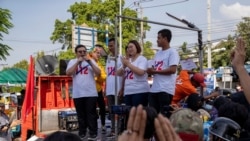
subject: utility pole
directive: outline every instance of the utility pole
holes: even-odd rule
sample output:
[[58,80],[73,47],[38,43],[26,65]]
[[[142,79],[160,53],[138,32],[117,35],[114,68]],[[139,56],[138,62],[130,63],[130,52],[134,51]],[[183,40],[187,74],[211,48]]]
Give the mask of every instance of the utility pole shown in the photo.
[[[119,18],[119,53],[121,56],[122,52],[122,18]],[[120,2],[119,5],[119,15],[122,15],[122,0],[118,1]]]
[[[140,36],[140,40],[141,50],[141,54],[143,54],[144,39],[144,34],[143,21],[141,21],[140,24],[140,34],[139,32]],[[149,2],[153,0],[141,0],[137,2],[134,2],[134,5],[137,6],[138,6],[139,11],[138,11],[140,14],[140,18],[143,19],[143,6],[142,8],[141,3],[145,2]]]
[[208,66],[206,67],[210,68],[212,67],[211,58],[211,0],[207,0],[207,16],[208,28],[208,32],[207,39],[208,43],[207,56],[207,60]]

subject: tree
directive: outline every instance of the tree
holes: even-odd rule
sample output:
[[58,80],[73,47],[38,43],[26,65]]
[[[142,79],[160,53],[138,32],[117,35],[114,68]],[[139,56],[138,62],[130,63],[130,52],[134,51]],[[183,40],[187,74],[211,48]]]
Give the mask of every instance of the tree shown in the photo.
[[143,56],[144,56],[148,59],[152,59],[154,55],[154,53],[152,49],[152,43],[148,41],[147,40],[145,44],[144,42],[143,51]]
[[[11,14],[11,13],[8,9],[4,9],[0,8],[0,38],[1,42],[3,39],[3,35],[2,33],[8,34],[9,33],[9,29],[13,27],[13,24],[9,21],[12,19]],[[12,50],[12,48],[5,44],[0,43],[0,60],[6,60],[6,56],[9,56],[9,52],[7,51]]]
[[214,68],[217,68],[221,66],[230,66],[230,56],[229,58],[230,53],[233,49],[235,46],[235,38],[238,38],[236,37],[241,36],[244,40],[246,43],[246,50],[247,55],[246,57],[246,61],[250,61],[250,18],[248,17],[246,17],[242,19],[242,20],[237,26],[236,35],[234,36],[229,35],[227,39],[228,40],[223,40],[215,46],[212,50],[212,63]]
[[188,49],[187,44],[185,41],[180,48],[182,49],[180,51],[179,49],[180,60],[183,60],[184,59],[197,57],[198,56],[194,56],[194,53],[193,55],[192,50]]
[[72,27],[73,21],[69,20],[68,20],[65,22],[61,22],[60,20],[56,19],[55,24],[55,29],[50,38],[54,44],[57,40],[58,42],[63,44],[62,47],[62,49],[65,49],[65,47],[68,49],[72,48]]
[[250,17],[245,17],[241,19],[244,20],[240,22],[237,26],[236,36],[237,35],[238,35],[242,37],[246,43],[246,48],[247,52],[246,61],[250,61]]
[[229,35],[227,39],[227,40],[223,41],[225,40],[219,41],[221,42],[217,44],[212,50],[212,55],[211,53],[212,59],[213,68],[217,68],[221,66],[230,66],[230,53],[235,45],[235,42],[233,37]]
[[[104,0],[106,1],[98,0],[91,0],[91,3],[83,2],[76,3],[70,6],[68,12],[72,13],[71,19],[64,22],[57,20],[55,22],[55,29],[50,39],[54,42],[58,41],[58,42],[68,46],[66,48],[72,48],[71,45],[72,36],[71,27],[74,23],[77,25],[82,25],[84,24],[90,27],[94,28],[99,31],[97,36],[99,42],[105,42],[106,34],[101,31],[105,31],[108,25],[109,37],[115,37],[115,22],[116,16],[119,12],[119,0]],[[122,30],[123,47],[127,46],[128,41],[132,39],[136,39],[137,35],[137,31],[140,26],[140,22],[135,21],[126,19],[122,19],[122,26],[123,32]],[[128,8],[122,9],[122,15],[137,18],[137,12]],[[149,30],[150,27],[145,23],[144,26],[144,31]],[[122,2],[122,7],[124,7],[124,0]]]
[[26,70],[28,70],[28,68],[29,64],[27,60],[21,60],[21,61],[13,65],[14,68],[18,68]]

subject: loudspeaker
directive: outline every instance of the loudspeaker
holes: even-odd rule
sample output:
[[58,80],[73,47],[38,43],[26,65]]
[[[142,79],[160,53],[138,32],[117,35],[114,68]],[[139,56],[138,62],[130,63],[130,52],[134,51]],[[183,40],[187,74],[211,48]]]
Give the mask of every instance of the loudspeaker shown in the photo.
[[51,55],[48,55],[44,56],[38,59],[35,64],[36,71],[38,74],[39,75],[50,75],[54,73],[56,67],[58,67],[58,62],[57,58]]
[[67,65],[69,61],[70,60],[64,60],[62,58],[59,62],[59,75],[66,75],[66,71]]

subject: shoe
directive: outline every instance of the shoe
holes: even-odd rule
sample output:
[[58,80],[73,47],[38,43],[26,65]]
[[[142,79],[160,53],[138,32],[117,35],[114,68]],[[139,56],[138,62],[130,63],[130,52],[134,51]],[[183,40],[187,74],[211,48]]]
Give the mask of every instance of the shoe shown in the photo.
[[86,136],[86,134],[83,134],[79,135],[82,141]]
[[115,133],[113,132],[110,133],[110,134],[105,137],[110,138],[114,138],[115,137]]
[[107,127],[103,126],[100,128],[102,129],[102,133],[106,133],[106,128]]
[[97,140],[97,135],[90,135],[88,138],[89,141],[93,141]]

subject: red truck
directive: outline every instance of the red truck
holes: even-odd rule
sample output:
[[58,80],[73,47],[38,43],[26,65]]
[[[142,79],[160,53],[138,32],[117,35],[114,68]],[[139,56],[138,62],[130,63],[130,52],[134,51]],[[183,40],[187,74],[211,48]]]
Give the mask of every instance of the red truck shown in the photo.
[[[36,77],[36,83],[34,94],[34,104],[31,112],[26,116],[26,120],[22,122],[21,129],[21,137],[22,141],[28,140],[31,136],[35,136],[39,138],[43,138],[54,131],[61,130],[60,124],[62,124],[59,118],[58,117],[58,113],[60,113],[60,111],[74,111],[74,104],[71,96],[72,94],[72,77],[66,76],[40,76]],[[74,126],[76,125],[72,125],[70,126]]]

